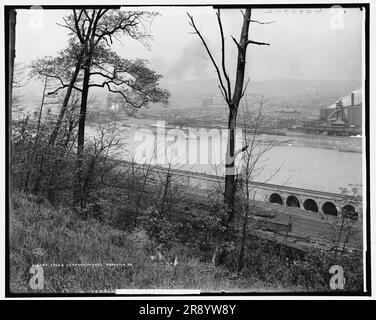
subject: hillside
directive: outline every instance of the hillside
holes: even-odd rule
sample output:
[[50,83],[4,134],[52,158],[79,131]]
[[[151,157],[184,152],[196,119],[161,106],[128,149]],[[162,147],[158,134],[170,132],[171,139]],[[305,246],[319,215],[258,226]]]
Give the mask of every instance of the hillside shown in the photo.
[[[262,290],[285,291],[284,287],[277,285],[271,285],[253,278],[233,277],[231,273],[221,268],[215,268],[212,264],[186,254],[183,247],[173,249],[168,252],[164,251],[165,260],[157,262],[151,260],[151,255],[155,254],[156,245],[148,237],[144,231],[138,229],[131,232],[125,232],[94,219],[83,220],[64,207],[54,208],[42,198],[21,194],[13,195],[13,208],[10,213],[10,286],[11,292],[35,292],[28,286],[31,275],[29,271],[32,265],[44,264],[44,289],[40,292],[60,292],[73,293],[102,291],[108,291],[112,292],[116,289],[140,289],[144,288],[183,289],[199,289],[212,292],[220,290],[233,291],[250,290],[257,291]],[[177,254],[179,262],[174,268],[171,262]]]
[[[289,97],[305,95],[310,95],[327,97],[340,97],[360,87],[360,81],[324,80],[308,80],[286,79],[276,79],[278,80],[258,81],[251,81],[248,88],[248,94],[263,95],[266,97]],[[172,94],[172,100],[176,100],[176,107],[181,107],[195,105],[195,102],[201,102],[201,100],[212,96],[219,96],[218,82],[215,78],[210,80],[184,81],[169,83],[162,83]]]

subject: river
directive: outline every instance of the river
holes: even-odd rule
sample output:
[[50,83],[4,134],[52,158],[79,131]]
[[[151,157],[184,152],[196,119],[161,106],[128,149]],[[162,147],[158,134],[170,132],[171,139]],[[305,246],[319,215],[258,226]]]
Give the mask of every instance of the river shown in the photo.
[[[340,193],[342,188],[354,185],[362,186],[362,154],[354,152],[345,152],[337,150],[326,149],[289,144],[274,146],[260,157],[254,171],[254,180],[257,181],[328,192]],[[212,132],[212,136],[200,135],[200,131],[176,130],[172,131],[167,128],[139,124],[128,126],[117,126],[113,129],[117,137],[125,146],[122,152],[116,155],[125,160],[130,160],[134,154],[136,162],[143,163],[150,161],[150,157],[154,154],[154,163],[165,166],[171,163],[173,168],[213,174],[223,174],[223,157],[227,140],[223,138],[226,132]],[[87,137],[98,136],[97,127],[88,126],[86,130]],[[261,143],[255,148],[254,155],[263,150],[267,145]],[[242,139],[239,135],[236,144],[240,147]],[[167,132],[166,144],[163,138]],[[238,157],[238,164],[242,160]],[[361,194],[361,186],[358,190]],[[166,154],[162,151],[167,149]]]

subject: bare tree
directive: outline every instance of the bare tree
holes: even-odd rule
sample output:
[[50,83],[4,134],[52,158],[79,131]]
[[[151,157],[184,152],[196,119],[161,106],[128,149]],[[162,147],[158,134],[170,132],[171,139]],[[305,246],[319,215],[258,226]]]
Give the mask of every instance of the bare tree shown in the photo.
[[[254,213],[253,211],[257,191],[252,183],[256,177],[260,177],[265,168],[264,162],[266,161],[264,158],[267,152],[271,150],[273,146],[273,142],[269,141],[265,143],[260,139],[260,132],[263,118],[262,115],[262,111],[264,100],[262,96],[257,110],[251,111],[249,108],[247,99],[245,99],[245,104],[243,108],[243,144],[249,146],[242,155],[241,164],[241,168],[237,184],[240,189],[240,197],[243,219],[241,230],[240,246],[238,259],[237,263],[238,267],[238,272],[240,272],[243,266],[245,246],[248,230],[248,225]],[[271,175],[264,181],[265,183],[276,176],[281,168],[281,166],[269,174]],[[257,223],[252,223],[253,227],[257,228]]]
[[156,143],[157,149],[161,148],[166,157],[167,162],[164,171],[160,173],[159,178],[160,183],[159,188],[158,195],[157,199],[154,199],[156,209],[158,210],[160,218],[166,218],[171,210],[172,206],[181,200],[180,192],[178,192],[179,185],[178,180],[179,180],[179,176],[173,174],[173,170],[180,170],[184,165],[184,160],[185,154],[181,155],[177,159],[173,159],[176,148],[177,143],[178,142],[174,141],[170,144],[166,143],[165,145],[159,146]]
[[224,196],[228,209],[228,224],[234,219],[234,205],[236,188],[235,177],[235,159],[237,155],[246,150],[249,147],[246,145],[236,151],[235,140],[235,132],[239,105],[248,83],[244,86],[245,69],[247,48],[249,44],[260,45],[269,45],[268,43],[260,42],[249,39],[249,26],[251,22],[256,23],[264,23],[251,19],[252,8],[247,8],[244,13],[242,10],[243,22],[239,41],[232,37],[238,51],[235,85],[233,92],[229,75],[226,69],[225,40],[221,17],[219,8],[216,14],[221,38],[221,69],[215,59],[204,38],[198,29],[192,16],[188,13],[191,25],[201,40],[211,61],[215,68],[220,85],[219,86],[221,93],[227,104],[229,109],[228,120],[228,129],[229,131],[226,155],[226,161],[225,192]]
[[[106,163],[110,156],[114,157],[116,152],[121,150],[122,144],[119,139],[116,138],[116,134],[113,132],[108,132],[105,128],[101,128],[99,137],[93,137],[93,138],[89,147],[89,156],[87,160],[86,169],[83,175],[83,200],[85,207],[88,201],[89,195],[92,189],[97,189],[102,190],[96,184],[102,183],[102,179],[98,179],[99,182],[94,181],[96,176],[101,176],[96,172],[100,169],[103,170],[107,170]],[[97,168],[101,165],[104,168]]]
[[339,217],[337,216],[329,217],[329,215],[323,215],[323,218],[326,220],[328,229],[328,239],[332,245],[331,249],[336,257],[339,253],[343,254],[346,250],[346,248],[350,243],[354,237],[358,236],[360,232],[357,226],[357,221],[359,218],[358,214],[360,213],[356,212],[355,205],[361,198],[359,194],[359,185],[351,185],[351,188],[341,188],[341,193],[345,200],[348,205],[345,205],[341,210]]
[[[43,112],[43,108],[45,104],[46,91],[48,86],[48,79],[49,78],[45,77],[43,90],[42,93],[42,97],[39,109],[37,122],[37,126],[34,143],[32,152],[31,159],[28,160],[26,164],[27,170],[26,179],[24,187],[24,191],[28,193],[29,183],[30,169],[31,165],[31,161],[34,161],[34,157],[38,143],[39,136],[40,132],[42,117]],[[39,178],[37,177],[37,179],[41,179]]]
[[139,211],[142,198],[144,194],[147,184],[147,182],[153,170],[152,164],[153,160],[157,155],[157,147],[158,147],[157,143],[155,143],[153,148],[153,152],[151,157],[149,157],[148,161],[145,161],[142,172],[140,188],[139,189],[139,193],[136,199],[136,204],[135,202],[137,216],[139,215]]

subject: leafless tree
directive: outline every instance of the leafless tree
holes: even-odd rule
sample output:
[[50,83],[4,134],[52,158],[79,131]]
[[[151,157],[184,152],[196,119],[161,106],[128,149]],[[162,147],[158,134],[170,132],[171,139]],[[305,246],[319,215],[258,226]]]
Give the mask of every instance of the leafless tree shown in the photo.
[[139,214],[140,206],[142,198],[144,194],[147,184],[149,178],[152,173],[153,170],[152,163],[155,158],[157,154],[158,147],[157,143],[155,143],[153,148],[153,152],[151,156],[148,160],[144,163],[141,177],[141,181],[139,191],[139,193],[136,199],[136,212],[138,216]]
[[180,192],[177,192],[178,185],[177,180],[178,182],[179,177],[173,174],[173,171],[181,169],[183,165],[181,164],[185,155],[181,155],[179,159],[173,159],[173,155],[175,151],[176,141],[174,141],[170,144],[166,143],[163,147],[166,157],[167,165],[164,170],[159,176],[160,185],[159,186],[158,198],[154,200],[155,204],[161,218],[166,217],[172,206],[178,201],[181,196]]
[[239,41],[233,35],[232,38],[237,48],[238,52],[236,72],[236,77],[233,92],[231,81],[228,73],[226,69],[225,40],[221,17],[220,8],[216,14],[220,33],[221,45],[221,65],[217,63],[206,41],[197,27],[193,17],[188,13],[191,25],[201,40],[212,63],[215,68],[219,82],[219,89],[229,108],[228,121],[228,125],[229,135],[226,154],[226,158],[225,195],[225,202],[228,207],[228,224],[234,219],[234,205],[236,188],[235,177],[235,159],[237,155],[246,150],[249,146],[245,145],[236,151],[235,140],[235,133],[238,111],[241,100],[247,87],[248,80],[244,86],[246,58],[247,49],[249,44],[258,45],[269,45],[268,43],[256,41],[249,39],[249,27],[250,23],[272,23],[270,22],[260,22],[251,18],[252,8],[246,8],[245,11],[241,11],[243,18],[243,22]]
[[[31,161],[32,160],[34,160],[34,157],[38,143],[42,118],[43,110],[43,108],[45,104],[45,98],[46,92],[48,85],[48,78],[46,77],[44,81],[44,85],[42,93],[42,97],[39,109],[37,123],[37,128],[36,130],[34,144],[32,150],[31,160],[29,158],[26,164],[26,171],[27,171],[25,184],[24,189],[25,192],[27,192],[29,187],[29,179],[30,173]],[[37,176],[37,180],[40,179]]]
[[359,198],[360,199],[358,186],[352,186],[352,188],[341,188],[341,193],[345,200],[348,205],[343,207],[340,212],[339,216],[335,216],[323,215],[323,216],[327,223],[329,239],[327,239],[332,243],[331,251],[332,249],[336,257],[339,253],[343,254],[352,239],[359,234],[359,227],[357,227],[357,221],[359,218],[358,214],[353,208],[355,207],[355,203],[359,202]]
[[[245,245],[248,231],[248,224],[252,221],[249,221],[253,214],[256,193],[257,191],[252,182],[261,175],[265,168],[265,156],[272,148],[274,144],[273,141],[263,142],[260,138],[260,132],[263,118],[262,115],[262,111],[264,103],[264,98],[262,97],[260,101],[258,109],[251,111],[248,105],[247,99],[245,99],[245,104],[243,108],[243,122],[242,126],[243,132],[243,144],[249,147],[243,152],[240,164],[241,168],[240,172],[238,176],[237,184],[240,190],[241,211],[243,214],[243,220],[241,229],[240,246],[238,259],[237,263],[239,272],[242,269],[243,265]],[[264,180],[265,183],[277,175],[281,168],[281,166],[269,174],[271,175]],[[256,229],[257,227],[257,223],[251,223]]]

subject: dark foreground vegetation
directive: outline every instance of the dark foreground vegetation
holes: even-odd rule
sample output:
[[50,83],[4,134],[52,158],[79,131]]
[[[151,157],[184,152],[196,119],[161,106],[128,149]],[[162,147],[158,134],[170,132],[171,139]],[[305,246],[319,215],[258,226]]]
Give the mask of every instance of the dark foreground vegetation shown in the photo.
[[[101,290],[113,290],[117,288],[169,288],[190,289],[194,288],[212,292],[229,291],[256,292],[263,291],[275,292],[304,291],[330,291],[329,286],[330,275],[327,270],[334,264],[346,265],[346,291],[358,291],[362,289],[362,279],[361,256],[342,256],[336,259],[331,255],[323,252],[310,252],[305,254],[287,255],[281,254],[281,247],[258,238],[249,239],[247,243],[245,267],[240,273],[236,273],[236,267],[230,258],[225,266],[215,267],[211,260],[211,244],[201,240],[208,226],[200,226],[197,221],[192,221],[184,226],[186,217],[182,216],[182,221],[161,227],[159,222],[153,229],[162,229],[157,237],[153,237],[150,228],[154,220],[147,221],[147,232],[142,225],[127,231],[128,212],[123,212],[124,218],[107,216],[106,222],[92,217],[84,220],[65,207],[56,208],[41,198],[16,192],[13,196],[13,208],[10,214],[10,288],[13,293],[27,292],[32,293],[38,292],[29,287],[30,267],[36,264],[44,264],[44,289],[39,292],[69,293],[90,292]],[[176,236],[184,229],[187,236]],[[163,258],[159,261],[156,255],[162,252]],[[84,264],[81,266],[68,266],[71,264]],[[51,264],[61,264],[66,265],[57,267]],[[166,246],[168,236],[171,243]],[[201,231],[197,234],[194,229]]]
[[[256,227],[250,214],[244,242],[240,230],[243,222],[242,209],[237,207],[237,218],[230,231],[222,224],[226,211],[219,191],[213,190],[206,201],[198,200],[167,172],[164,176],[152,174],[152,167],[146,164],[142,170],[138,169],[131,163],[125,166],[108,157],[107,148],[116,148],[114,137],[103,134],[102,139],[86,143],[84,166],[85,196],[82,206],[77,206],[74,201],[73,190],[75,162],[73,143],[63,133],[59,138],[60,143],[54,146],[48,145],[49,125],[41,126],[38,133],[35,120],[14,122],[12,172],[12,191],[10,213],[10,283],[12,292],[35,292],[29,285],[31,265],[44,264],[45,285],[42,292],[91,292],[95,290],[113,290],[117,288],[194,288],[210,291],[330,291],[329,284],[331,276],[329,270],[332,265],[341,265],[345,271],[345,291],[361,291],[363,286],[361,253],[337,253],[316,251],[302,252],[256,237],[253,232]],[[226,246],[226,255],[219,267],[214,261],[217,245]],[[73,266],[69,264],[89,264],[85,266]],[[50,264],[64,264],[57,267]]]

